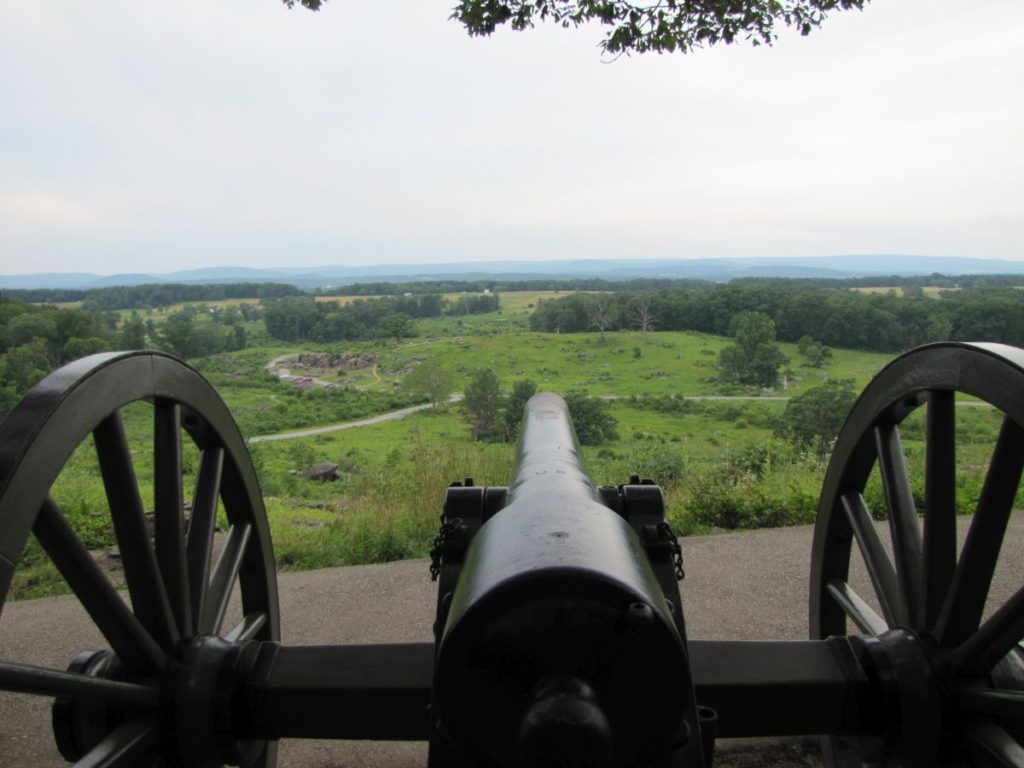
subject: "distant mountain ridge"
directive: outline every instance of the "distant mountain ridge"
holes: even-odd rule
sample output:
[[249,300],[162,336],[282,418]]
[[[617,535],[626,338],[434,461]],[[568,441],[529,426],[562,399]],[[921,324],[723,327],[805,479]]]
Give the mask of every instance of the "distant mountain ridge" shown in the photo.
[[304,289],[361,282],[410,282],[424,280],[469,280],[492,279],[496,281],[592,277],[616,280],[643,278],[686,278],[725,282],[733,279],[754,277],[801,278],[846,278],[878,275],[967,274],[1024,274],[1024,261],[883,254],[789,258],[641,259],[593,259],[542,261],[478,261],[457,263],[259,268],[229,266],[182,270],[166,273],[100,275],[89,273],[40,273],[0,276],[0,288],[15,289],[51,288],[82,289],[153,283],[184,283],[275,282],[292,284]]

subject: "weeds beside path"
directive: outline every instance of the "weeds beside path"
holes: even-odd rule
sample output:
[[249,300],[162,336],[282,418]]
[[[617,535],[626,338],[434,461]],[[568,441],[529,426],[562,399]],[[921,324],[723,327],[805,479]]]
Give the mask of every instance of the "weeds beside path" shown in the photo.
[[[410,414],[433,407],[428,403],[405,408],[365,419],[305,429],[252,437],[247,440],[249,444],[301,438],[381,423],[387,421],[400,419]],[[456,394],[449,397],[449,402],[457,402],[462,399],[462,395]]]

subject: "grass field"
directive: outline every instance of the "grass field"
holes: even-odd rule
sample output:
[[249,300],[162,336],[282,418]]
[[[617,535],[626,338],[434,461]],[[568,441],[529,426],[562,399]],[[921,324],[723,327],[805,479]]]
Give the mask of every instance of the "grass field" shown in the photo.
[[[528,331],[529,312],[554,292],[502,293],[502,310],[489,314],[418,321],[418,335],[397,345],[392,339],[325,345],[263,346],[192,361],[218,389],[247,437],[361,419],[415,402],[402,388],[403,378],[424,360],[436,359],[456,373],[456,391],[461,391],[475,368],[493,368],[506,391],[519,379],[531,379],[540,389],[563,393],[579,389],[596,396],[611,397],[610,410],[618,422],[619,439],[583,451],[595,483],[619,484],[635,473],[656,480],[665,490],[669,520],[679,532],[810,522],[814,514],[825,462],[772,436],[787,404],[774,398],[794,397],[827,380],[851,378],[860,389],[891,357],[887,355],[836,349],[830,365],[820,369],[802,368],[795,345],[779,345],[790,360],[782,386],[770,391],[721,384],[714,364],[729,339],[704,334],[613,332],[603,342],[597,334],[542,334]],[[282,442],[253,444],[250,451],[264,491],[279,567],[307,568],[425,556],[436,529],[447,485],[468,476],[484,486],[506,484],[515,458],[512,445],[474,442],[461,407],[454,405],[364,427]],[[90,548],[101,551],[114,546],[91,446],[82,447],[53,492]],[[304,350],[375,354],[377,366],[330,377],[341,386],[299,388],[265,371],[270,360]],[[964,447],[959,453],[960,499],[966,510],[976,499],[998,422],[990,410],[963,407],[958,426]],[[152,509],[151,414],[144,403],[124,413],[144,501]],[[31,549],[17,576],[13,594],[24,597],[48,594],[61,589],[60,580],[40,552]],[[904,442],[919,494],[924,427],[913,419],[904,426]],[[745,399],[691,401],[682,412],[659,412],[645,396],[738,397]],[[320,462],[338,463],[341,480],[323,483],[302,480],[293,473]],[[185,489],[194,482],[196,453],[185,455]],[[872,503],[882,508],[877,482],[872,487]]]

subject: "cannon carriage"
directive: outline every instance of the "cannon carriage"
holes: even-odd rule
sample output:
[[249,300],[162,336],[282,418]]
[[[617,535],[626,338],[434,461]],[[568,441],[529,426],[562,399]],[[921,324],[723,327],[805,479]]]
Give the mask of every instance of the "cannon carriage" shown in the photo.
[[[84,649],[63,668],[42,668],[0,659],[0,689],[52,697],[53,734],[63,756],[78,765],[273,766],[277,740],[296,737],[428,741],[430,766],[711,766],[717,737],[820,734],[828,763],[1024,765],[1024,587],[997,606],[985,607],[1024,467],[1024,351],[992,344],[938,344],[899,356],[868,385],[846,420],[824,479],[811,557],[808,641],[705,641],[689,639],[677,581],[682,574],[679,544],[666,521],[660,488],[635,476],[620,486],[596,487],[585,472],[565,405],[556,395],[538,394],[527,407],[516,469],[507,488],[455,484],[448,492],[433,560],[438,586],[434,642],[381,645],[290,646],[281,644],[273,552],[262,499],[243,439],[213,388],[183,362],[151,352],[102,354],[70,364],[42,381],[0,425],[0,591],[5,594],[30,537],[47,553],[106,641],[106,649]],[[125,574],[126,597],[113,588],[49,492],[69,456],[91,435]],[[956,408],[960,393],[1003,414],[967,540],[957,545]],[[151,531],[133,472],[132,451],[119,411],[137,400],[152,403],[155,512]],[[921,408],[926,422],[924,498],[914,497],[899,425]],[[890,535],[883,540],[865,498],[865,486],[876,465],[881,478]],[[182,454],[187,442],[199,452],[196,487],[189,498],[182,485]],[[857,588],[849,575],[856,545],[871,588]],[[225,511],[228,528],[214,553],[217,508]]]

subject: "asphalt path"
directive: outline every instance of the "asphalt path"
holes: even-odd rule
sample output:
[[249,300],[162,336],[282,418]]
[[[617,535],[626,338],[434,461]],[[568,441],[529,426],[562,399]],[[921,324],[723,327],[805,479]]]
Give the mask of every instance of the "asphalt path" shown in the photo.
[[[804,639],[807,635],[808,584],[812,529],[807,526],[683,538],[686,576],[681,589],[689,636],[694,639]],[[279,574],[283,642],[290,644],[326,644],[430,641],[436,586],[429,580],[427,560]],[[104,647],[102,641],[74,598],[61,597],[11,603],[4,607],[0,628],[0,659],[64,668],[80,650]],[[281,743],[279,765],[297,768],[419,768],[427,763],[424,743],[333,742],[306,740],[285,741]],[[48,701],[36,697],[0,693],[0,766],[65,766],[52,745]],[[719,741],[719,765],[744,768],[748,766],[817,764],[808,740]],[[1001,605],[1024,581],[1024,513],[1012,517],[989,604]],[[851,580],[864,596],[869,593],[862,567],[855,561]]]

